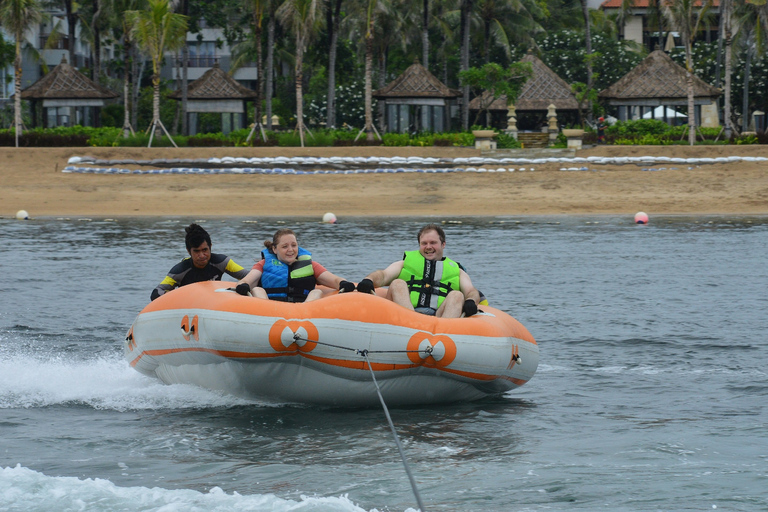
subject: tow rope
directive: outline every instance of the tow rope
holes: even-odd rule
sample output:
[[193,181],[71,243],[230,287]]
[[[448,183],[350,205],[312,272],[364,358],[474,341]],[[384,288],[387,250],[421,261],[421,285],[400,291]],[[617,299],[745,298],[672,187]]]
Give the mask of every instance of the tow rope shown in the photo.
[[433,347],[431,346],[422,350],[401,350],[379,351],[372,351],[365,349],[355,349],[307,339],[303,338],[297,333],[292,337],[296,341],[312,342],[317,344],[350,351],[353,351],[364,358],[370,371],[372,379],[387,420],[391,430],[404,467],[412,488],[416,501],[421,512],[426,512],[414,478],[411,472],[408,464],[398,435],[377,381],[370,361],[368,357],[368,353],[425,353],[428,355],[432,353]]

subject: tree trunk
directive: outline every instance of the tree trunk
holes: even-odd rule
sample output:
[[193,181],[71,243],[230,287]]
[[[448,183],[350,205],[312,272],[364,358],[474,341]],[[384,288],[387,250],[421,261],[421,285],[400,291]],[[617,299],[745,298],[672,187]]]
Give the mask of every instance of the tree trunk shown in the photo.
[[126,35],[124,41],[124,76],[123,99],[124,111],[123,134],[124,138],[128,138],[131,134],[130,109],[130,88],[132,63],[131,56],[131,41],[127,34]]
[[422,65],[427,69],[429,69],[429,29],[430,9],[429,0],[423,0],[422,23],[422,32],[421,36],[422,42]]
[[75,47],[76,39],[75,34],[78,15],[74,11],[74,0],[65,0],[66,17],[68,28],[68,33],[67,38],[68,40],[69,64],[75,68],[77,67],[75,59]]
[[[587,79],[586,83],[587,85],[587,92],[591,91],[593,84],[593,68],[591,56],[592,56],[591,33],[591,26],[588,6],[587,4],[587,0],[581,0],[582,10],[585,23],[585,43],[586,57]],[[588,105],[589,109],[588,118],[591,118],[592,106],[589,100]]]
[[266,103],[265,107],[267,120],[267,129],[272,131],[272,107],[273,85],[274,46],[275,34],[275,17],[274,12],[271,12],[267,30],[267,67],[265,75],[265,89]]
[[732,73],[732,69],[731,54],[732,50],[731,13],[729,8],[723,15],[726,18],[724,24],[724,44],[725,48],[724,59],[725,82],[724,89],[724,108],[723,112],[724,132],[726,140],[730,140],[733,134],[731,117]]
[[189,54],[189,48],[186,41],[182,48],[181,77],[181,131],[184,136],[189,136],[188,117],[187,113],[188,111],[188,91],[189,83],[188,76]]
[[[473,4],[473,0],[462,0],[461,5],[461,56],[460,71],[466,71],[469,67],[470,24],[470,16]],[[467,84],[462,87],[462,104],[461,108],[462,130],[467,131],[469,127],[469,99],[470,89]]]
[[365,55],[365,121],[366,141],[374,141],[373,131],[372,98],[372,79],[373,57],[373,22],[371,22],[366,37],[365,46],[366,48]]
[[301,45],[297,44],[295,71],[296,97],[297,123],[297,128],[299,132],[301,147],[304,147],[304,134],[303,111],[303,88],[302,84],[303,78],[303,55],[304,51]]
[[15,73],[14,82],[14,116],[15,138],[15,147],[19,148],[19,138],[21,131],[22,124],[21,121],[21,89],[22,67],[21,44],[21,34],[18,34],[16,38],[16,56],[14,62],[14,69]]
[[688,116],[689,138],[689,145],[694,146],[696,139],[696,128],[695,111],[692,62],[691,49],[691,44],[690,39],[685,42],[686,60],[686,77],[688,101]]
[[752,49],[748,47],[747,48],[744,71],[744,84],[742,102],[742,133],[749,130],[749,84],[751,67]]
[[490,63],[490,31],[491,25],[488,20],[484,20],[483,25],[484,23],[484,60],[485,64]]
[[132,64],[133,69],[132,76],[133,85],[131,109],[131,121],[133,126],[138,128],[138,107],[140,92],[141,80],[144,70],[145,62],[142,57],[141,63],[138,62],[140,54],[134,45],[131,49],[133,53]]
[[[183,101],[181,102],[175,102],[176,106],[174,114],[174,118],[172,124],[171,131],[173,135],[178,135],[179,131],[179,127],[182,115],[183,105],[182,106]],[[176,86],[178,90],[182,90],[182,83],[181,70],[179,65],[181,58],[180,54],[178,51],[174,57],[177,61],[176,70]]]
[[99,19],[101,15],[101,0],[93,0],[94,12],[92,19],[92,26],[94,42],[93,47],[93,62],[92,79],[96,82],[98,82],[100,73],[100,38]]
[[254,127],[260,126],[262,121],[261,107],[263,98],[264,83],[263,76],[263,58],[262,35],[262,25],[263,15],[259,14],[254,16],[254,37],[256,41],[257,59],[257,78],[256,97],[254,103]]
[[[382,88],[386,86],[386,80],[387,58],[388,49],[385,47],[380,49],[379,62],[378,87]],[[389,130],[386,120],[386,104],[382,101],[378,101],[378,123],[381,130],[385,132]]]
[[160,120],[160,109],[159,105],[160,101],[160,78],[159,74],[155,74],[152,79],[153,87],[153,117],[152,122],[150,126],[156,128],[158,123]]
[[327,99],[327,107],[326,128],[336,128],[336,102],[335,95],[336,73],[335,71],[337,58],[338,36],[340,26],[341,8],[342,0],[336,0],[333,10],[329,9],[329,25],[328,29],[330,38],[329,49],[328,80]]

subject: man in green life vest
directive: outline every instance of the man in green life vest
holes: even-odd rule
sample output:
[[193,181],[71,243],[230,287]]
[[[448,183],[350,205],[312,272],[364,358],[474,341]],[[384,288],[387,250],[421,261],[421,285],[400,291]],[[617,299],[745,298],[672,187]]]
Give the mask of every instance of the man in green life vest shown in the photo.
[[388,286],[387,298],[402,306],[423,314],[447,318],[456,318],[474,315],[477,311],[477,305],[480,301],[480,294],[474,287],[468,274],[462,270],[457,262],[443,256],[445,245],[445,234],[442,228],[434,223],[423,227],[418,233],[419,251],[406,251],[403,260],[395,262],[384,269],[372,272],[357,285],[357,291],[365,293],[373,293],[375,287]]

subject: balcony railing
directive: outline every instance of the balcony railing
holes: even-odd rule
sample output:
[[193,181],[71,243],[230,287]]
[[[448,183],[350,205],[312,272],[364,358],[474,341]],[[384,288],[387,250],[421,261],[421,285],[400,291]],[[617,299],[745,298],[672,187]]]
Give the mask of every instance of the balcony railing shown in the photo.
[[[219,61],[219,56],[191,56],[187,58],[187,67],[192,68],[202,67],[203,68],[209,68]],[[183,59],[176,59],[176,67],[183,67]]]
[[[68,37],[64,36],[60,37],[56,45],[48,49],[69,50],[69,42]],[[41,34],[39,38],[39,48],[44,48],[51,34]]]

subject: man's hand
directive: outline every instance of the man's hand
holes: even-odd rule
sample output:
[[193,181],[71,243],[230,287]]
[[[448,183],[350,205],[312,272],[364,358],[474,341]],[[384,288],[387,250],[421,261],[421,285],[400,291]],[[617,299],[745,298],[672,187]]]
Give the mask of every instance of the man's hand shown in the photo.
[[474,316],[478,311],[477,305],[475,301],[471,299],[467,299],[464,304],[462,310],[466,317]]
[[353,292],[356,288],[354,283],[345,280],[341,280],[339,284],[339,293]]
[[235,291],[239,294],[245,296],[249,294],[250,290],[250,286],[246,283],[241,283],[236,286]]
[[375,294],[374,288],[374,284],[372,280],[366,278],[359,282],[357,286],[357,291],[363,293],[371,294]]

